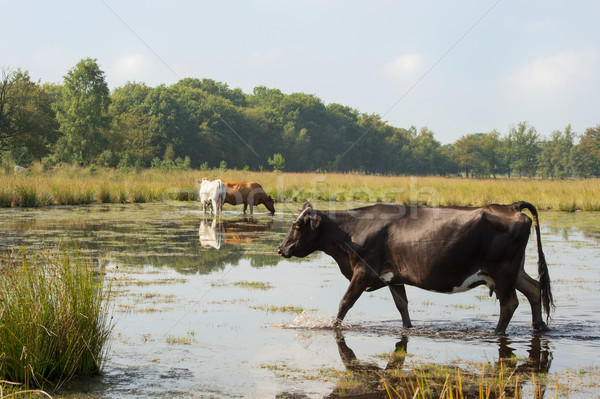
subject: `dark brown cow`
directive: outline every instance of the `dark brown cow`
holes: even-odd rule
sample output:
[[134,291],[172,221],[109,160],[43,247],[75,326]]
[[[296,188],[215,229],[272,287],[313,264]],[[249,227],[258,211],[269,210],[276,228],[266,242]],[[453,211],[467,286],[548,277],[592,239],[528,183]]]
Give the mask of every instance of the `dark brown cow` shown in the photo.
[[250,205],[250,214],[253,214],[253,206],[256,205],[262,204],[273,214],[275,213],[274,202],[273,198],[264,191],[260,184],[254,182],[232,181],[223,181],[226,187],[226,194],[225,203],[233,205],[238,205],[243,204],[244,206],[243,212],[246,213],[247,206]]
[[[511,205],[490,205],[478,208],[458,207],[443,207],[435,208],[380,204],[347,211],[315,211],[310,203],[305,204],[279,248],[279,254],[285,257],[304,257],[319,249],[333,257],[350,284],[340,303],[336,324],[340,324],[346,314],[363,292],[389,286],[405,327],[411,327],[404,284],[442,293],[462,292],[484,284],[490,289],[490,296],[494,291],[500,302],[500,316],[496,332],[503,335],[518,304],[516,290],[522,292],[530,302],[534,329],[546,331],[547,327],[542,318],[542,303],[548,317],[553,304],[548,269],[542,250],[537,211],[534,206],[526,202],[518,202]],[[525,251],[533,221],[520,211],[527,208],[533,216],[537,237],[539,283],[524,271]]]

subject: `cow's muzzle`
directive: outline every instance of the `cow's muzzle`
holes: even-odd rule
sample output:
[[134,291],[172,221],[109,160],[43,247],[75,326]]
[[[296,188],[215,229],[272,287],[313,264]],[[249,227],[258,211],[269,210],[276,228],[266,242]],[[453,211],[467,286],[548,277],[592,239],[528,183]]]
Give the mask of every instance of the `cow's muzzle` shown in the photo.
[[280,246],[278,249],[278,254],[284,257],[285,258],[291,258],[291,254],[289,248],[286,249],[286,248]]

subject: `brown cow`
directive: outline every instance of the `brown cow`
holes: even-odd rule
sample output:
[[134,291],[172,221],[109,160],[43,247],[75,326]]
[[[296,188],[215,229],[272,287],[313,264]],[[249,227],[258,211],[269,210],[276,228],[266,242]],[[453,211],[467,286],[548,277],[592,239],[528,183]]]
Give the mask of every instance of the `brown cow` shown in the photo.
[[275,213],[274,202],[273,198],[264,191],[260,184],[254,182],[232,181],[223,181],[226,187],[226,194],[225,203],[235,205],[244,204],[243,212],[246,213],[247,206],[250,205],[250,214],[253,214],[253,206],[256,205],[262,204],[273,214]]

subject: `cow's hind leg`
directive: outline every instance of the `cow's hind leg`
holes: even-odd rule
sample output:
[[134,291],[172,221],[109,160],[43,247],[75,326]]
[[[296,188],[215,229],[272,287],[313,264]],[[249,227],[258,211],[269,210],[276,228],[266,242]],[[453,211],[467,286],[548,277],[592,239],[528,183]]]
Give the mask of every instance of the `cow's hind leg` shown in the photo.
[[224,200],[221,198],[220,197],[217,201],[217,214],[220,215],[222,214],[222,209]]
[[392,294],[395,304],[401,315],[404,328],[411,328],[412,326],[408,310],[408,302],[404,283],[399,285],[390,285],[389,288]]
[[522,269],[521,269],[517,278],[516,289],[526,296],[531,306],[532,316],[532,323],[535,330],[542,331],[546,331],[549,329],[543,319],[541,305],[540,283],[531,277]]
[[515,311],[518,306],[518,300],[515,289],[511,288],[510,290],[506,290],[500,291],[497,288],[496,293],[498,298],[500,302],[500,315],[498,324],[495,331],[497,334],[504,335],[507,327]]

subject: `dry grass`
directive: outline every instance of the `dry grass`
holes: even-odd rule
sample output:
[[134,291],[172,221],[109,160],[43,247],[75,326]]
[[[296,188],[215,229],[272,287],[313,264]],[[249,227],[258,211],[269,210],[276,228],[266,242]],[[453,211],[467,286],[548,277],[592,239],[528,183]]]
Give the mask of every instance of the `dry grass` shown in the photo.
[[0,174],[0,207],[27,207],[53,205],[70,205],[94,203],[115,203],[148,202],[167,200],[196,200],[198,187],[196,180],[206,177],[212,179],[254,181],[260,183],[268,193],[281,202],[327,201],[342,202],[393,202],[407,205],[416,204],[436,206],[479,206],[491,203],[510,203],[521,200],[531,202],[539,208],[566,211],[600,211],[600,179],[560,180],[518,179],[475,179],[432,177],[389,176],[331,173],[293,173],[249,172],[234,170],[178,170],[167,172],[150,169],[139,171],[124,171],[100,168],[94,171],[76,167],[66,167],[53,171],[45,171],[35,165],[29,175]]

